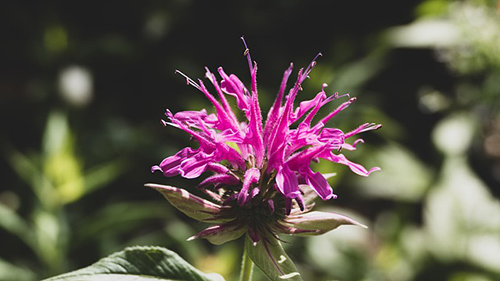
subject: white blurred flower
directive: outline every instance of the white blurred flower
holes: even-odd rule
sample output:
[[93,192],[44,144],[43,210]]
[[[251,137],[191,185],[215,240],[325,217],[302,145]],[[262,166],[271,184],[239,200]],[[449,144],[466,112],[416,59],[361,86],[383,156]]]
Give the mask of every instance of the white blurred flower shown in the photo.
[[84,106],[88,104],[92,100],[93,92],[93,86],[92,75],[89,70],[83,67],[74,65],[66,68],[62,70],[59,76],[59,90],[64,100],[72,105],[79,106]]

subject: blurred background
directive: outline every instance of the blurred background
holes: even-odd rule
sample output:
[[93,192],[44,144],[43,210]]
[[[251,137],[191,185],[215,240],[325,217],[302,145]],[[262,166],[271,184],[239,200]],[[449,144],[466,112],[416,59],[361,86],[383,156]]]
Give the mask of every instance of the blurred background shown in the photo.
[[[296,70],[307,65],[318,52],[323,53],[298,99],[310,99],[321,90],[321,83],[328,83],[327,93],[349,93],[359,100],[330,123],[346,132],[365,122],[383,123],[384,128],[361,136],[367,141],[354,152],[345,152],[348,157],[368,167],[379,166],[383,169],[363,179],[342,166],[321,162],[313,169],[338,175],[330,181],[339,199],[318,203],[316,208],[344,213],[370,226],[368,230],[346,226],[324,235],[311,238],[283,237],[288,252],[307,280],[500,280],[500,5],[494,0],[354,1],[205,1],[183,0],[157,1],[11,1],[0,8],[0,116],[2,123],[0,138],[0,280],[37,280],[89,265],[101,258],[131,245],[158,245],[174,250],[191,263],[205,271],[221,273],[227,280],[235,280],[239,274],[242,240],[214,248],[206,241],[185,242],[188,237],[207,226],[178,213],[157,193],[142,186],[149,181],[192,189],[200,181],[165,177],[149,168],[187,145],[195,145],[183,132],[160,124],[164,111],[212,109],[205,98],[174,72],[177,68],[192,78],[203,78],[205,65],[213,71],[220,65],[249,85],[248,69],[240,36],[244,35],[258,66],[259,93],[264,114],[276,95],[283,72],[293,60]],[[343,101],[335,101],[322,110],[324,115]],[[256,269],[255,280],[264,280]]]

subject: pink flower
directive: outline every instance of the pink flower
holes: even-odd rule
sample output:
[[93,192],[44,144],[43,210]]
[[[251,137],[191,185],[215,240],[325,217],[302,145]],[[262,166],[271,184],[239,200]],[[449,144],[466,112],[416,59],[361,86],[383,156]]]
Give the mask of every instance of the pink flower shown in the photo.
[[[194,81],[179,71],[186,79],[188,84],[193,86],[203,93],[215,108],[215,113],[208,114],[206,110],[178,112],[174,114],[167,110],[168,121],[163,121],[164,125],[174,126],[190,134],[199,144],[199,148],[186,147],[174,155],[166,158],[158,165],[152,166],[152,171],[160,171],[167,177],[179,175],[186,178],[196,178],[207,172],[211,173],[198,187],[208,193],[215,203],[192,195],[179,188],[152,184],[146,185],[159,191],[177,208],[193,218],[215,224],[191,238],[205,238],[216,244],[235,239],[247,233],[254,245],[261,241],[276,267],[280,269],[268,249],[274,244],[269,242],[279,233],[311,235],[324,233],[343,224],[360,224],[349,218],[338,214],[317,212],[311,212],[313,199],[317,196],[324,200],[337,198],[324,175],[311,169],[310,162],[325,160],[348,166],[356,174],[366,176],[380,168],[375,167],[368,170],[361,165],[348,160],[340,151],[344,150],[354,150],[361,139],[348,140],[360,133],[381,128],[378,124],[366,123],[347,133],[339,129],[326,127],[327,123],[336,115],[353,103],[356,99],[337,94],[327,96],[324,83],[321,90],[313,99],[301,102],[296,108],[294,103],[302,84],[316,64],[317,56],[306,69],[300,69],[294,85],[284,98],[288,80],[292,72],[293,64],[284,72],[279,91],[264,124],[258,99],[257,84],[257,64],[251,60],[247,45],[243,39],[250,72],[251,84],[248,89],[235,74],[227,75],[220,66],[218,72],[221,78],[220,83],[214,74],[207,69],[205,76],[215,88],[215,94],[211,94],[201,79]],[[316,114],[327,103],[345,97],[349,98],[317,122],[312,122]],[[242,114],[235,114],[230,103],[235,103]],[[238,120],[236,116],[244,116],[244,120]]]
[[[208,91],[202,80],[194,81],[178,71],[193,86],[202,92],[214,106],[216,113],[208,114],[206,110],[196,111],[185,111],[174,114],[167,110],[168,122],[162,120],[165,125],[171,125],[187,132],[201,144],[198,149],[187,147],[172,156],[166,158],[158,165],[152,167],[152,171],[160,170],[167,177],[180,175],[186,178],[196,178],[208,170],[215,173],[210,182],[219,186],[234,181],[242,182],[241,193],[237,196],[240,207],[246,204],[252,199],[250,187],[258,189],[252,193],[258,193],[263,180],[275,182],[272,188],[277,190],[284,196],[288,207],[294,199],[301,205],[302,195],[298,188],[299,184],[308,184],[324,201],[335,197],[332,188],[321,173],[312,171],[310,167],[311,161],[323,159],[348,166],[354,173],[365,176],[379,169],[378,167],[367,170],[362,165],[349,161],[343,154],[339,153],[342,149],[353,150],[360,139],[355,140],[351,145],[346,140],[362,132],[377,129],[382,125],[366,123],[347,133],[335,128],[324,128],[328,121],[355,101],[352,97],[316,123],[312,124],[313,117],[325,105],[339,98],[337,93],[331,96],[326,96],[324,83],[321,91],[311,100],[302,102],[294,109],[294,102],[303,82],[316,64],[316,57],[306,69],[300,69],[296,81],[283,102],[287,81],[292,72],[293,64],[285,71],[277,97],[269,111],[265,125],[263,124],[256,85],[257,64],[252,61],[247,47],[245,54],[248,60],[251,76],[251,86],[248,90],[235,74],[227,75],[220,66],[218,71],[222,79],[219,83],[213,73],[206,69],[206,77],[216,89],[217,98]],[[244,113],[246,120],[238,120],[227,98],[229,96],[235,97],[237,108]]]

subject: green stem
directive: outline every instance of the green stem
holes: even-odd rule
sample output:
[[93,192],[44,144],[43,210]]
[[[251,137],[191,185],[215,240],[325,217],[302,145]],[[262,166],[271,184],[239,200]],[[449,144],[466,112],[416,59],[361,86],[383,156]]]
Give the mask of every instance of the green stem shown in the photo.
[[243,254],[242,263],[240,277],[239,281],[251,281],[252,277],[253,267],[254,265],[252,261],[248,256],[245,248]]

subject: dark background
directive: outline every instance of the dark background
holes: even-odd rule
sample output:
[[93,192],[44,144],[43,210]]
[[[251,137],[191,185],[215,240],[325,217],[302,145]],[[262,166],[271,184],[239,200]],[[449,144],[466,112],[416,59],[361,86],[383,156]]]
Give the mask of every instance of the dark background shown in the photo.
[[[189,188],[198,182],[150,174],[150,167],[187,145],[194,145],[185,134],[173,128],[163,128],[160,122],[166,107],[173,111],[211,109],[201,93],[186,85],[182,76],[174,74],[176,68],[192,78],[203,78],[205,65],[215,72],[219,65],[248,84],[249,76],[241,36],[245,37],[253,58],[258,64],[258,87],[264,114],[274,98],[284,71],[292,61],[296,71],[308,64],[319,51],[323,54],[299,98],[310,99],[328,82],[327,94],[348,93],[359,100],[334,120],[332,125],[347,131],[364,122],[383,123],[383,129],[362,136],[367,141],[351,158],[369,167],[381,165],[382,171],[361,179],[344,168],[326,163],[316,167],[323,172],[338,172],[331,182],[340,198],[318,204],[324,208],[340,208],[370,226],[369,230],[348,229],[356,234],[326,234],[327,238],[286,238],[290,254],[308,280],[496,280],[500,273],[494,249],[500,248],[499,233],[500,138],[499,95],[500,44],[485,27],[500,26],[495,1],[183,1],[170,1],[20,1],[4,4],[0,10],[0,118],[2,122],[0,172],[0,280],[35,280],[89,265],[102,257],[131,245],[158,245],[173,249],[190,262],[206,271],[219,272],[231,281],[238,276],[241,240],[216,248],[204,241],[184,242],[187,238],[206,226],[189,220],[164,202],[159,194],[141,186],[148,181]],[[86,100],[80,103],[67,98],[59,84],[64,74],[75,67],[85,74],[91,86]],[[441,44],[446,32],[427,42],[422,43],[438,24],[416,36],[404,27],[430,19],[445,22],[458,34],[453,43]],[[436,144],[436,132],[446,120],[458,120],[459,131],[443,142],[465,140],[463,149],[449,151]],[[440,233],[452,233],[458,239],[446,248],[441,242]],[[453,179],[477,197],[464,198]],[[421,44],[408,41],[401,34],[414,37]],[[432,221],[438,217],[447,221],[447,226]],[[488,214],[492,220],[478,221],[482,214]],[[317,245],[323,245],[327,250],[316,252]],[[325,112],[340,104],[335,102]]]

